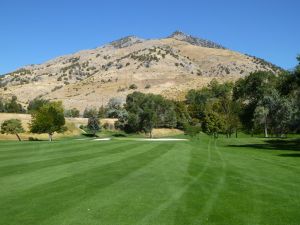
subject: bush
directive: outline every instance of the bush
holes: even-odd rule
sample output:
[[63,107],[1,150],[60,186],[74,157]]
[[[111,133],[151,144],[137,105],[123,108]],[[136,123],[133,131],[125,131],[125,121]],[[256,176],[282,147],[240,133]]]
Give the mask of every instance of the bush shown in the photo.
[[106,130],[107,128],[108,130],[109,124],[107,123],[108,122],[104,123],[102,127]]
[[151,85],[150,84],[146,84],[145,89],[147,89],[151,88]]
[[87,108],[84,110],[83,117],[83,118],[98,117],[98,110],[94,108],[89,108],[91,109]]
[[126,88],[122,87],[119,87],[117,90],[117,92],[122,92],[126,91]]
[[29,136],[28,141],[39,141],[39,139],[38,138],[30,137]]
[[201,127],[197,126],[193,126],[188,124],[187,123],[184,127],[185,134],[191,136],[189,137],[194,137],[200,133],[201,129]]
[[98,118],[99,117],[90,117],[88,120],[87,128],[88,132],[89,133],[93,135],[94,136],[95,136],[97,132],[101,131],[101,124]]
[[129,87],[129,89],[134,90],[138,88],[139,87],[135,84],[131,84]]
[[65,111],[65,116],[67,117],[76,118],[74,117],[79,117],[79,113],[80,113],[78,109],[74,108],[70,109]]

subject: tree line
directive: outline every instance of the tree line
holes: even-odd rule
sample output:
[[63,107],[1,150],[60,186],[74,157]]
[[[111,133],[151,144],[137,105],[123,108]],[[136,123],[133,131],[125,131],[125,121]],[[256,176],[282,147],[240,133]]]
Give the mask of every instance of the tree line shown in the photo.
[[[139,92],[134,92],[126,97],[124,104],[121,99],[115,98],[110,99],[107,105],[99,108],[88,108],[84,110],[83,117],[89,118],[86,128],[94,134],[102,129],[98,118],[118,118],[115,127],[128,133],[144,132],[151,137],[153,128],[175,128],[184,130],[187,135],[196,136],[201,131],[217,138],[220,133],[229,137],[238,136],[238,130],[252,135],[263,133],[265,137],[273,136],[282,137],[289,133],[300,133],[300,57],[298,57],[298,64],[293,71],[276,74],[264,71],[253,72],[249,76],[241,78],[234,83],[230,82],[220,83],[214,78],[208,86],[198,90],[190,90],[186,95],[186,101],[177,101],[169,100],[160,95],[146,94]],[[27,112],[32,115],[31,132],[36,133],[48,133],[50,141],[54,132],[64,132],[65,117],[79,117],[79,110],[75,108],[64,110],[61,102],[52,102],[42,99],[35,99],[28,103]],[[0,100],[0,112],[26,112],[17,102],[17,98],[13,96],[11,100],[5,103]],[[13,126],[18,133],[23,130],[16,120],[1,124],[1,132],[8,133],[13,133]]]
[[208,86],[198,90],[191,90],[187,93],[185,101],[179,102],[168,100],[159,95],[147,94],[136,92],[129,94],[123,107],[119,106],[113,110],[114,114],[118,120],[116,123],[116,127],[127,132],[145,132],[152,136],[152,129],[161,127],[182,129],[188,134],[193,136],[202,131],[217,138],[220,133],[230,137],[234,134],[237,138],[238,130],[252,135],[263,133],[265,137],[273,136],[278,137],[283,137],[290,133],[300,133],[300,57],[298,57],[298,64],[293,71],[286,71],[279,74],[263,71],[258,71],[251,73],[248,77],[241,78],[234,83],[232,82],[219,83],[216,79],[213,79]]

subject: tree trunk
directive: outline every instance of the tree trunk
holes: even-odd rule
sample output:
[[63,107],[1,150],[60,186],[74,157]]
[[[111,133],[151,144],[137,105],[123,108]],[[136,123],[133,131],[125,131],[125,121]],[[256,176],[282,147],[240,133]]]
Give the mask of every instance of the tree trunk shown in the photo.
[[268,138],[268,133],[267,126],[267,122],[265,119],[264,128],[265,138]]
[[152,131],[150,131],[150,134],[149,132],[150,135],[151,140],[152,138]]
[[19,141],[21,141],[21,140],[20,136],[16,133],[16,135]]
[[53,138],[53,134],[51,133],[49,133],[49,139],[50,143],[53,139],[52,136]]
[[238,130],[236,128],[235,133],[235,137],[238,138]]

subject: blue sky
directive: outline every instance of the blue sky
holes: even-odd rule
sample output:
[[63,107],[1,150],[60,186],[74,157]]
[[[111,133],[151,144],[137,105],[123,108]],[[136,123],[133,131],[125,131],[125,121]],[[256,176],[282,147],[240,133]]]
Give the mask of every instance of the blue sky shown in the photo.
[[94,48],[124,36],[135,35],[145,38],[159,38],[167,36],[176,30],[217,42],[231,49],[263,58],[284,68],[291,69],[296,65],[296,55],[300,53],[300,31],[299,27],[300,17],[300,1],[296,0],[207,0],[186,0],[182,1],[152,0],[145,1],[139,0],[113,1],[81,0],[0,0],[0,75],[25,65],[41,63],[58,56],[75,52],[79,50]]

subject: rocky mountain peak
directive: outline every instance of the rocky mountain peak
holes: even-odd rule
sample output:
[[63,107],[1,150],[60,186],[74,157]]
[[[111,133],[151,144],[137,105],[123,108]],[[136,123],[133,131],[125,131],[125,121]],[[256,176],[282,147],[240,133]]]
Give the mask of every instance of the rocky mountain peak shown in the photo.
[[171,34],[168,38],[172,38],[178,40],[187,42],[193,45],[210,48],[223,49],[227,49],[221,45],[211,41],[200,38],[195,37],[184,33],[180,31],[175,31],[175,32]]
[[115,48],[119,49],[121,48],[125,48],[131,46],[135,44],[144,42],[144,39],[142,39],[136,36],[128,36],[124,37],[115,41],[111,42],[109,45],[114,47]]

